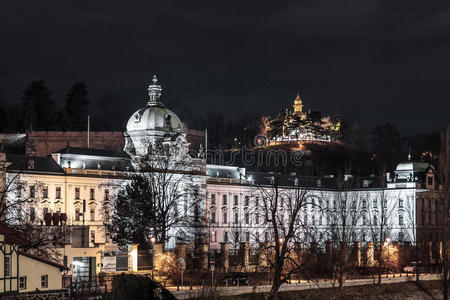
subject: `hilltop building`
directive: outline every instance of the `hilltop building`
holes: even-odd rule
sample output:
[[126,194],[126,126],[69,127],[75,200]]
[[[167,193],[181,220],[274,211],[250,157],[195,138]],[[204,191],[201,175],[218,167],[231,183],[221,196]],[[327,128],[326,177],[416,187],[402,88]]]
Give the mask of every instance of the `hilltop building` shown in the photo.
[[341,125],[341,121],[338,117],[333,118],[329,117],[322,117],[320,111],[310,112],[312,111],[305,112],[303,108],[303,102],[298,93],[297,94],[293,106],[293,111],[289,111],[288,109],[280,111],[276,117],[265,121],[265,129],[267,136],[269,145],[292,144],[293,146],[297,145],[298,146],[305,143],[327,143],[339,140]]

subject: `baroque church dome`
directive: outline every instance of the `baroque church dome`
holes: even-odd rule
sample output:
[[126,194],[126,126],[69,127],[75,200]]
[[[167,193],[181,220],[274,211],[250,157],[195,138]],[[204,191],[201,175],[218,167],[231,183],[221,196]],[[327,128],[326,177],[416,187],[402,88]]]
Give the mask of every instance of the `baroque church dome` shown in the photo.
[[137,131],[159,131],[171,133],[182,133],[182,124],[177,115],[163,105],[160,101],[161,91],[162,91],[161,86],[157,84],[158,81],[155,74],[153,78],[152,83],[148,88],[150,100],[147,103],[146,107],[140,109],[131,116],[127,123],[127,132],[129,133]]
[[133,113],[127,123],[127,129],[124,133],[125,139],[125,146],[124,151],[131,155],[143,156],[147,154],[150,145],[159,142],[174,144],[178,143],[186,148],[188,145],[182,127],[182,123],[176,114],[164,106],[160,100],[162,89],[158,82],[156,75],[152,78],[152,84],[149,85],[148,90],[149,99],[146,106]]

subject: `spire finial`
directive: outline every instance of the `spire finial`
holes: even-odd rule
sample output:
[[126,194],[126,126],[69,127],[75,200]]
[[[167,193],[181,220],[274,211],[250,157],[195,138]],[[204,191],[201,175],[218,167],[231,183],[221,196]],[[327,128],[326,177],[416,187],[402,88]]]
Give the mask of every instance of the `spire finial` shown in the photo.
[[408,157],[408,161],[411,161],[411,147],[409,147]]
[[158,84],[158,80],[156,75],[154,75],[152,79],[152,84],[149,85],[148,90],[149,100],[147,104],[147,105],[151,105],[160,104],[159,98],[160,98],[162,90],[161,86]]

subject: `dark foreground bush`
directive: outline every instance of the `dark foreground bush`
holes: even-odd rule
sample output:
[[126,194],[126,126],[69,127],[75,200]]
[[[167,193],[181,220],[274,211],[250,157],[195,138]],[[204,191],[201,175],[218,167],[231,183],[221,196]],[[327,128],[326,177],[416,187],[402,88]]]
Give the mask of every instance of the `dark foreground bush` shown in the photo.
[[152,280],[150,277],[131,274],[122,274],[113,278],[112,292],[106,295],[104,299],[111,300],[120,300],[124,299],[135,300],[157,299],[166,300],[175,300],[176,298],[167,290],[160,284]]

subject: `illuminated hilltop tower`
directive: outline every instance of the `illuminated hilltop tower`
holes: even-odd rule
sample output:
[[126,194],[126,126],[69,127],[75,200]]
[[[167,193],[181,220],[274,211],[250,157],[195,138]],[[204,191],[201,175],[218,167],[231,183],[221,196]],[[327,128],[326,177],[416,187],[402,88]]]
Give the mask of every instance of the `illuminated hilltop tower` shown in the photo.
[[303,103],[300,97],[298,91],[293,105],[294,109],[294,114],[301,116],[303,115]]

